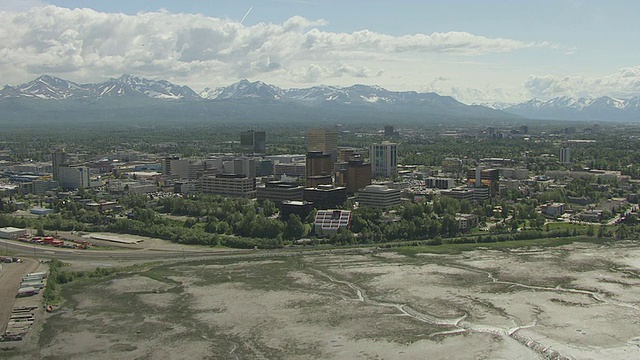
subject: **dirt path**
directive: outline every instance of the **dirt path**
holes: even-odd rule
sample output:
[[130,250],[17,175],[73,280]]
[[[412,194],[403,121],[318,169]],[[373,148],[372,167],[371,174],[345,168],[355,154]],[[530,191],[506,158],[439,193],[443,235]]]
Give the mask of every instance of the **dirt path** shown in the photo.
[[38,268],[39,264],[38,260],[28,259],[23,259],[23,263],[6,263],[2,264],[2,270],[0,270],[0,334],[4,333],[16,299],[15,297],[19,288],[23,276],[28,273],[33,272]]

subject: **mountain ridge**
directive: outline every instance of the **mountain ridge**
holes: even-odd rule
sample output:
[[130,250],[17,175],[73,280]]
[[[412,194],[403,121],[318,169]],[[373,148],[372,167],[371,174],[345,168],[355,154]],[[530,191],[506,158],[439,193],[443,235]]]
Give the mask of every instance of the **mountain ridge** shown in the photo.
[[563,96],[550,99],[546,101],[535,98],[521,103],[495,107],[498,109],[513,114],[533,119],[556,120],[613,121],[640,121],[640,97],[636,96],[628,99],[622,99],[606,96],[591,99],[582,97],[578,98]]
[[306,88],[295,88],[285,89],[259,81],[241,80],[228,86],[209,87],[198,93],[187,86],[177,85],[165,80],[153,80],[125,74],[117,78],[110,78],[104,82],[89,84],[81,84],[44,74],[29,82],[14,86],[7,85],[0,90],[0,103],[16,111],[25,110],[30,107],[47,108],[41,104],[37,106],[29,105],[29,101],[43,100],[60,101],[68,105],[61,106],[55,105],[56,109],[79,107],[83,104],[109,101],[110,106],[118,107],[139,108],[150,106],[152,101],[170,101],[188,104],[202,102],[228,103],[228,106],[270,104],[296,104],[303,108],[314,108],[318,111],[336,106],[346,111],[358,108],[361,116],[366,116],[366,111],[394,112],[399,111],[417,116],[423,114],[425,118],[462,119],[482,118],[487,119],[514,119],[521,118],[559,120],[587,120],[640,121],[640,97],[621,99],[605,96],[593,99],[564,97],[558,97],[545,101],[536,98],[517,104],[464,104],[449,96],[440,95],[434,92],[391,91],[376,85],[356,84],[346,87],[318,85]]

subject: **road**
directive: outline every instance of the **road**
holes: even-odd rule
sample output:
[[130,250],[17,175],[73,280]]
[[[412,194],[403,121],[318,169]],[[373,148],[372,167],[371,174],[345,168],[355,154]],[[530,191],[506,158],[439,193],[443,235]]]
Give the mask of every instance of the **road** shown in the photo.
[[203,247],[201,251],[187,250],[189,251],[169,250],[125,249],[113,250],[83,250],[60,248],[44,245],[29,244],[11,240],[4,240],[0,244],[0,248],[5,249],[14,256],[35,258],[42,259],[77,260],[81,259],[88,260],[139,260],[143,261],[169,259],[198,258],[214,255],[239,254],[249,253],[253,250],[240,250],[230,251],[226,250],[222,251]]
[[307,255],[320,255],[330,253],[336,254],[367,253],[375,251],[376,246],[356,247],[348,247],[339,249],[316,247],[304,249],[297,248],[265,250],[222,250],[203,247],[196,250],[192,247],[187,251],[175,250],[139,249],[124,248],[116,250],[78,250],[39,245],[27,244],[13,240],[3,240],[0,244],[2,248],[6,247],[13,256],[41,259],[56,259],[64,261],[86,261],[94,263],[132,262],[195,260],[212,260],[233,257],[261,257]]

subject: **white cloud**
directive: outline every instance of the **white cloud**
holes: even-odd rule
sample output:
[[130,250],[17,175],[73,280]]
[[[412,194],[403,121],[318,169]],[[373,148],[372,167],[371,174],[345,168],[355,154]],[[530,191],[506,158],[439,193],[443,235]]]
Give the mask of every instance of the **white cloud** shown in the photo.
[[525,92],[520,89],[514,88],[507,88],[499,86],[491,87],[486,87],[482,89],[461,86],[456,84],[452,84],[448,78],[438,77],[429,83],[421,87],[419,91],[428,92],[435,92],[441,95],[445,95],[450,96],[463,103],[468,104],[496,104],[513,103],[523,101],[527,99]]
[[343,63],[334,63],[326,65],[311,64],[307,67],[294,70],[289,77],[293,82],[315,84],[323,80],[343,77],[344,76],[355,78],[362,78],[379,77],[384,73],[384,69],[372,70],[368,68],[364,67],[355,66]]
[[640,66],[619,69],[621,70],[615,73],[599,77],[588,78],[577,76],[568,76],[546,75],[539,76],[533,75],[528,78],[524,85],[526,89],[534,96],[544,99],[560,96],[564,96],[593,98],[603,96],[609,96],[625,98],[640,96]]
[[406,72],[406,77],[413,80],[412,69],[403,68],[402,59],[412,59],[416,64],[430,55],[465,57],[494,53],[502,53],[531,48],[551,48],[555,46],[545,42],[536,43],[500,38],[490,38],[463,32],[454,32],[395,36],[364,30],[351,33],[337,33],[320,30],[327,22],[295,16],[280,24],[262,23],[246,27],[237,21],[204,16],[200,14],[175,14],[164,11],[128,15],[117,13],[103,13],[88,9],[69,9],[52,6],[30,8],[22,12],[0,11],[0,73],[4,74],[2,81],[12,83],[27,81],[44,73],[64,77],[77,82],[99,81],[110,76],[118,76],[124,73],[169,80],[194,87],[229,83],[242,78],[255,78],[266,81],[297,83],[316,83],[339,78],[346,82],[363,78],[378,79],[386,73],[387,67]]

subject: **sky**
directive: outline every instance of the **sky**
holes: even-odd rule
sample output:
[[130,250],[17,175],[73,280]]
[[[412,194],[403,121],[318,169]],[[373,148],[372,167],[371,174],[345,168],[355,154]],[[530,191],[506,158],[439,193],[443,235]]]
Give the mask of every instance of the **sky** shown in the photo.
[[534,97],[546,100],[557,96],[629,98],[640,95],[640,21],[640,1],[634,0],[367,0],[230,0],[224,1],[126,0],[0,0],[0,84],[16,85],[46,74],[81,83],[99,82],[126,74],[191,86],[195,91],[229,85],[242,79],[261,81],[284,88],[302,88],[316,85],[349,86],[355,84],[379,85],[390,90],[429,92],[452,96],[465,103],[521,102]]

